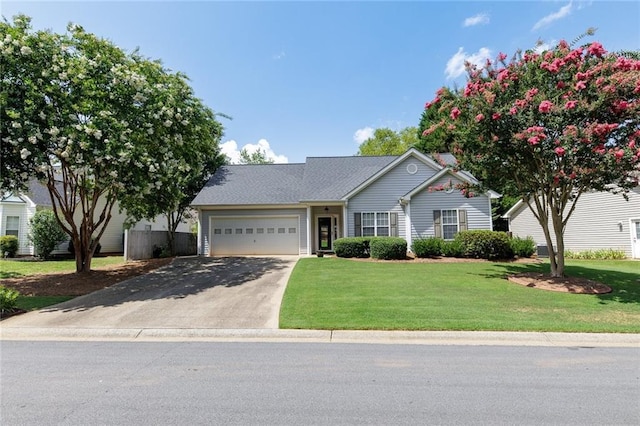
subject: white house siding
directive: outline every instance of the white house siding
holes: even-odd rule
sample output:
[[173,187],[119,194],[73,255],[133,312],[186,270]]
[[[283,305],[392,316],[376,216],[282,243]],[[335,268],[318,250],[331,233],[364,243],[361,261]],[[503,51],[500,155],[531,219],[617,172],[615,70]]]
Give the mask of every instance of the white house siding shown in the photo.
[[[610,249],[623,250],[628,257],[632,257],[630,219],[640,219],[640,187],[634,189],[629,195],[629,201],[625,200],[622,195],[605,192],[591,192],[582,194],[574,212],[569,220],[564,236],[565,249],[573,251],[579,251],[603,249]],[[524,204],[510,216],[510,230],[514,235],[522,237],[531,236],[537,244],[545,245],[546,243],[542,229],[529,208]],[[552,238],[554,245],[556,244],[555,238]]]
[[34,250],[33,245],[28,241],[29,227],[29,220],[34,216],[36,209],[35,205],[28,201],[24,203],[10,202],[0,203],[0,236],[6,235],[7,216],[15,216],[19,217],[18,243],[19,245],[17,255],[33,255]]
[[[355,212],[393,212],[398,213],[398,237],[406,238],[406,229],[405,213],[398,199],[403,196],[433,176],[437,171],[413,157],[410,156],[364,189],[348,200],[348,206],[347,210],[348,236],[355,236],[353,216]],[[411,164],[417,165],[417,172],[413,174],[408,172],[407,167]]]
[[308,245],[307,238],[307,212],[306,207],[303,208],[263,209],[244,209],[222,210],[199,210],[199,217],[200,225],[198,230],[200,245],[198,248],[198,254],[203,255],[208,255],[210,251],[210,240],[209,242],[210,232],[209,225],[211,216],[226,217],[249,217],[272,216],[298,216],[300,243],[299,254],[307,254],[307,249]]
[[[483,194],[468,198],[462,195],[458,190],[448,193],[445,191],[436,191],[430,192],[426,188],[425,190],[413,196],[410,201],[411,223],[411,239],[424,238],[435,236],[434,228],[433,213],[434,210],[447,210],[462,209],[467,211],[467,228],[470,230],[492,230],[490,203],[488,197]],[[451,180],[454,185],[461,182],[446,175],[431,186],[446,185]]]

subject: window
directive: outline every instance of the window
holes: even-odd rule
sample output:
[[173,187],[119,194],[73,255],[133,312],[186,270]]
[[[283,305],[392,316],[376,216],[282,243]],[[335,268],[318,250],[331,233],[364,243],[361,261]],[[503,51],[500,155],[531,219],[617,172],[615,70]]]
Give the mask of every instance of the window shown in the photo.
[[232,229],[229,228],[225,228],[225,234],[228,235],[232,234]]
[[362,213],[355,213],[355,232],[356,236],[390,236],[395,234],[396,229],[394,229],[397,219],[397,213],[381,212],[364,212]]
[[246,228],[245,231],[246,234],[253,234],[253,228]]
[[284,234],[285,232],[285,228],[278,228],[278,234]]
[[267,234],[274,234],[274,228],[267,228]]
[[434,231],[435,237],[450,240],[454,239],[457,232],[467,230],[467,210],[460,209],[456,210],[433,210],[434,222]]
[[445,240],[452,240],[458,231],[458,217],[457,210],[441,210],[442,226],[442,235]]
[[218,228],[214,229],[214,234],[216,235],[220,235],[222,234],[222,230]]
[[6,224],[5,235],[9,235],[17,237],[19,237],[19,233],[20,217],[18,216],[7,216],[6,220]]
[[243,232],[242,228],[236,228],[235,231],[236,234],[242,234]]
[[264,228],[256,228],[256,233],[259,234],[264,234]]
[[289,228],[288,230],[289,234],[295,234],[296,232],[296,228]]

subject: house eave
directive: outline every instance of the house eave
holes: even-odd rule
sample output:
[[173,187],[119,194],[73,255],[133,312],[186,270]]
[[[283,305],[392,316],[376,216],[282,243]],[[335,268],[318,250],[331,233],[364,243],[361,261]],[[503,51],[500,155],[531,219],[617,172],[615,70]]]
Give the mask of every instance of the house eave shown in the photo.
[[286,204],[209,204],[191,205],[191,207],[197,210],[258,210],[262,209],[264,210],[273,209],[304,208],[307,206],[299,203],[295,204],[288,203]]

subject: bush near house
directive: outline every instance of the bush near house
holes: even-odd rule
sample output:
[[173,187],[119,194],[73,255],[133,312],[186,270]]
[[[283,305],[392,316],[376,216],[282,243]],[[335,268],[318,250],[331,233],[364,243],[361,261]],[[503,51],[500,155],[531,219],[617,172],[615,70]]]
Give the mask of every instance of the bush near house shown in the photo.
[[460,258],[465,257],[465,250],[463,245],[460,241],[456,240],[452,240],[448,241],[443,241],[442,248],[442,255],[446,257],[453,257]]
[[370,255],[372,258],[386,260],[401,260],[406,258],[407,252],[407,243],[404,239],[396,237],[377,237],[371,239],[369,244],[370,246]]
[[510,239],[507,233],[498,231],[478,230],[471,230],[469,231],[462,231],[457,233],[454,239],[460,242],[464,249],[464,253],[465,257],[486,259],[490,260],[503,259],[509,259],[513,257],[513,251],[510,244]]
[[370,237],[346,237],[337,239],[334,242],[334,251],[336,256],[346,258],[369,258],[369,245]]
[[443,246],[445,245],[445,241],[441,238],[430,237],[428,238],[422,238],[414,240],[411,247],[412,251],[416,257],[420,258],[424,258],[435,257],[443,255]]
[[621,260],[626,258],[626,253],[621,250],[612,249],[608,249],[588,250],[576,252],[569,250],[565,251],[564,255],[566,259],[572,259],[595,260]]
[[28,237],[30,241],[34,244],[36,255],[40,258],[46,260],[50,258],[52,253],[58,245],[67,239],[67,235],[58,223],[53,211],[49,210],[38,210],[30,221],[30,225],[31,231]]
[[3,257],[7,257],[14,258],[19,248],[18,238],[12,235],[8,235],[0,237],[0,255]]
[[510,242],[511,248],[515,256],[522,258],[527,258],[532,256],[536,251],[536,246],[535,242],[532,237],[528,236],[525,238],[515,237],[511,238]]

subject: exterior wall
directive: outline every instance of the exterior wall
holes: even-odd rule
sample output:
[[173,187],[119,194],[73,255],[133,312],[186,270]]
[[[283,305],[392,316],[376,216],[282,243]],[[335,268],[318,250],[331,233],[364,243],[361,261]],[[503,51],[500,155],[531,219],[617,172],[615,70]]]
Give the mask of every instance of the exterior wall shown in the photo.
[[248,217],[271,216],[298,216],[300,241],[299,254],[307,254],[307,249],[308,245],[307,238],[307,211],[305,206],[300,208],[264,209],[244,209],[222,210],[199,210],[199,220],[198,239],[199,243],[198,252],[199,255],[209,255],[210,249],[209,243],[210,233],[209,225],[211,216],[233,216],[240,217],[244,216]]
[[[575,210],[568,222],[564,235],[565,249],[573,251],[579,251],[603,249],[610,249],[623,250],[629,258],[633,256],[630,223],[630,219],[640,219],[640,187],[636,187],[629,195],[629,201],[625,200],[622,195],[603,192],[592,192],[581,195]],[[538,222],[531,211],[525,204],[512,214],[509,221],[510,231],[516,236],[524,237],[531,236],[537,244],[546,245],[544,235]],[[554,246],[556,242],[552,235]]]
[[32,203],[24,202],[26,203],[7,202],[5,203],[0,203],[0,236],[6,235],[7,216],[19,216],[19,221],[18,240],[19,246],[17,255],[33,255],[34,251],[34,246],[28,241],[29,227],[29,221],[34,215],[36,211],[36,207]]
[[[398,237],[407,238],[406,230],[405,212],[399,201],[400,198],[433,176],[437,171],[413,157],[410,156],[391,170],[357,194],[348,201],[347,215],[348,227],[348,236],[354,236],[355,232],[353,220],[353,214],[357,212],[393,212],[398,213]],[[411,164],[417,165],[417,172],[413,174],[409,173],[407,167]]]
[[[445,191],[437,191],[431,192],[425,190],[420,193],[413,196],[410,201],[411,223],[411,239],[431,237],[435,236],[433,214],[433,210],[445,210],[464,209],[467,213],[467,226],[469,230],[492,230],[490,201],[487,196],[483,194],[468,198],[464,197],[458,190],[448,193]],[[433,186],[447,184],[451,180],[454,185],[461,182],[447,176],[437,181]]]

